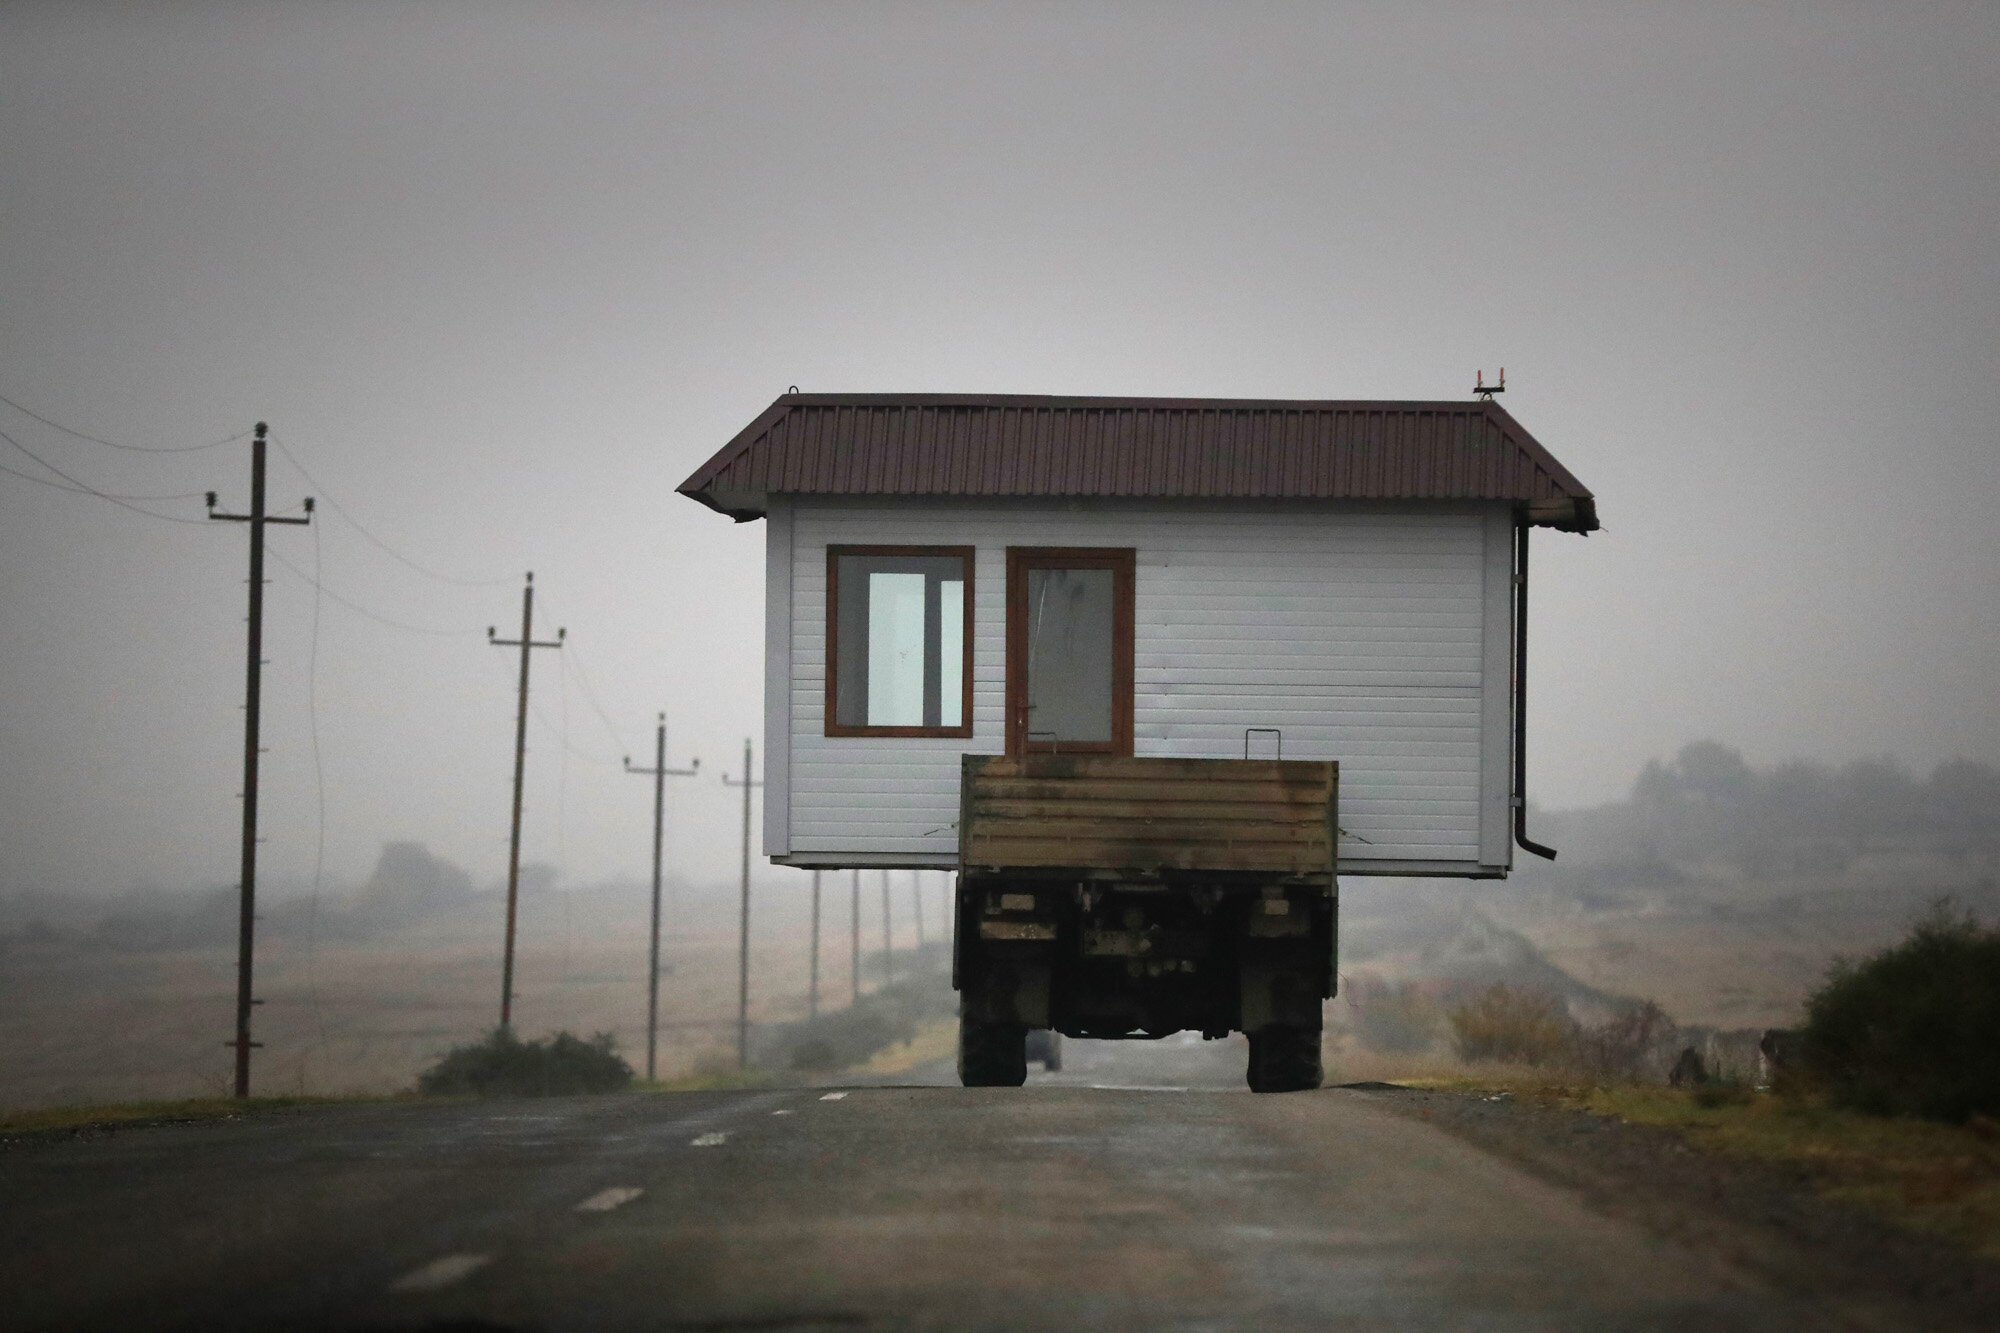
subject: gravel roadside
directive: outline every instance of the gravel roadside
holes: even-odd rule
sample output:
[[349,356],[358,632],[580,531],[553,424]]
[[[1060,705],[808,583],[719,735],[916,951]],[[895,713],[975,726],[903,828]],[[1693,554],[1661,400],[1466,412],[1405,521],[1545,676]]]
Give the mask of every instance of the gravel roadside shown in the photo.
[[1356,1089],[1395,1113],[1422,1120],[1516,1163],[1544,1180],[1580,1192],[1594,1209],[1644,1227],[1657,1235],[1716,1254],[1783,1289],[1813,1294],[1839,1308],[1859,1328],[2000,1329],[2000,1267],[1944,1239],[1909,1231],[1856,1207],[1823,1197],[1822,1182],[1808,1166],[1723,1155],[1698,1149],[1675,1131],[1563,1107],[1542,1105],[1505,1094],[1363,1085]]

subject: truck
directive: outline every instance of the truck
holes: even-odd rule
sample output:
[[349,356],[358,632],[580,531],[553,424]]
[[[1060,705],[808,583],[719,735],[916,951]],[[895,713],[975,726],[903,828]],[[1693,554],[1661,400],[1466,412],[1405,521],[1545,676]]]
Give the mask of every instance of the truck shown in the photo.
[[1026,1080],[1028,1034],[1043,1029],[1078,1038],[1144,1040],[1192,1029],[1213,1040],[1241,1030],[1248,1038],[1247,1082],[1254,1092],[1285,1092],[1320,1086],[1322,1002],[1337,990],[1338,763],[1330,761],[1176,758],[1031,753],[1018,756],[963,755],[953,983],[961,994],[959,1075],[966,1086],[1019,1086]]

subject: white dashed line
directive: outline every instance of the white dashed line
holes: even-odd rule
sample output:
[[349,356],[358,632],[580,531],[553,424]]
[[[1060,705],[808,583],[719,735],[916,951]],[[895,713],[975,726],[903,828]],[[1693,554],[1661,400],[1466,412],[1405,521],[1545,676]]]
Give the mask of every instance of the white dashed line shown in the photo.
[[774,1110],[770,1113],[774,1116],[784,1116],[794,1114],[791,1109],[786,1108]]
[[696,1147],[719,1146],[726,1143],[728,1136],[727,1132],[717,1131],[702,1134],[691,1141],[691,1145]]
[[835,1091],[823,1095],[819,1100],[826,1101],[835,1101],[843,1099],[848,1095],[843,1091]]
[[393,1293],[425,1293],[437,1291],[456,1284],[492,1261],[492,1255],[462,1253],[444,1256],[405,1275],[390,1285],[388,1290]]
[[576,1211],[597,1212],[608,1212],[640,1196],[644,1191],[637,1187],[609,1187],[576,1205]]

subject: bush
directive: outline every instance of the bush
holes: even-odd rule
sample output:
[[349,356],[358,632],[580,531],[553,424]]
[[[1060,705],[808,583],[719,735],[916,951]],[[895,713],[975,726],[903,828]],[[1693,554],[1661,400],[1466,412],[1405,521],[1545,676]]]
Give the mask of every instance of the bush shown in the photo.
[[1571,1051],[1576,1026],[1557,996],[1537,989],[1502,984],[1491,986],[1449,1010],[1447,1016],[1454,1035],[1454,1046],[1460,1058],[1471,1062],[1486,1060],[1545,1066],[1563,1061]]
[[812,1073],[830,1073],[866,1062],[872,1055],[899,1042],[909,1042],[924,1025],[956,1016],[958,1000],[946,974],[938,971],[920,971],[863,995],[851,1005],[823,1011],[815,1018],[778,1025],[758,1033],[751,1052],[751,1064],[767,1070]]
[[1904,1114],[1958,1122],[1973,1114],[2000,1115],[2000,930],[1982,928],[1973,918],[1942,902],[1905,940],[1858,963],[1837,963],[1824,986],[1809,999],[1800,1050],[1808,1073],[1822,1083],[1835,1102],[1877,1114]]
[[1376,1053],[1408,1055],[1430,1050],[1439,1036],[1443,1018],[1436,1000],[1420,983],[1409,981],[1394,984],[1365,975],[1346,979],[1342,989],[1350,1014],[1354,1033],[1363,1046]]
[[1606,1081],[1631,1081],[1639,1078],[1655,1048],[1674,1039],[1675,1024],[1655,1002],[1649,1001],[1628,1003],[1600,1023],[1578,1026],[1572,1037],[1574,1060],[1581,1071]]
[[507,1028],[497,1028],[481,1042],[455,1047],[418,1078],[418,1092],[428,1095],[535,1096],[614,1092],[629,1086],[635,1072],[616,1052],[614,1035],[604,1031],[585,1041],[564,1030],[542,1040],[523,1042]]

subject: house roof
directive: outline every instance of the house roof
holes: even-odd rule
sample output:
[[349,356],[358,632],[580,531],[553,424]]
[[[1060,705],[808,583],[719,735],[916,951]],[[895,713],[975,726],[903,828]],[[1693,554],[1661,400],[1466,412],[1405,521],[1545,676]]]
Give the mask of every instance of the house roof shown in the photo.
[[915,394],[793,394],[782,395],[677,489],[739,522],[761,517],[772,494],[806,495],[1099,498],[1124,497],[1509,501],[1539,525],[1586,533],[1598,527],[1592,493],[1494,401],[1253,400]]

